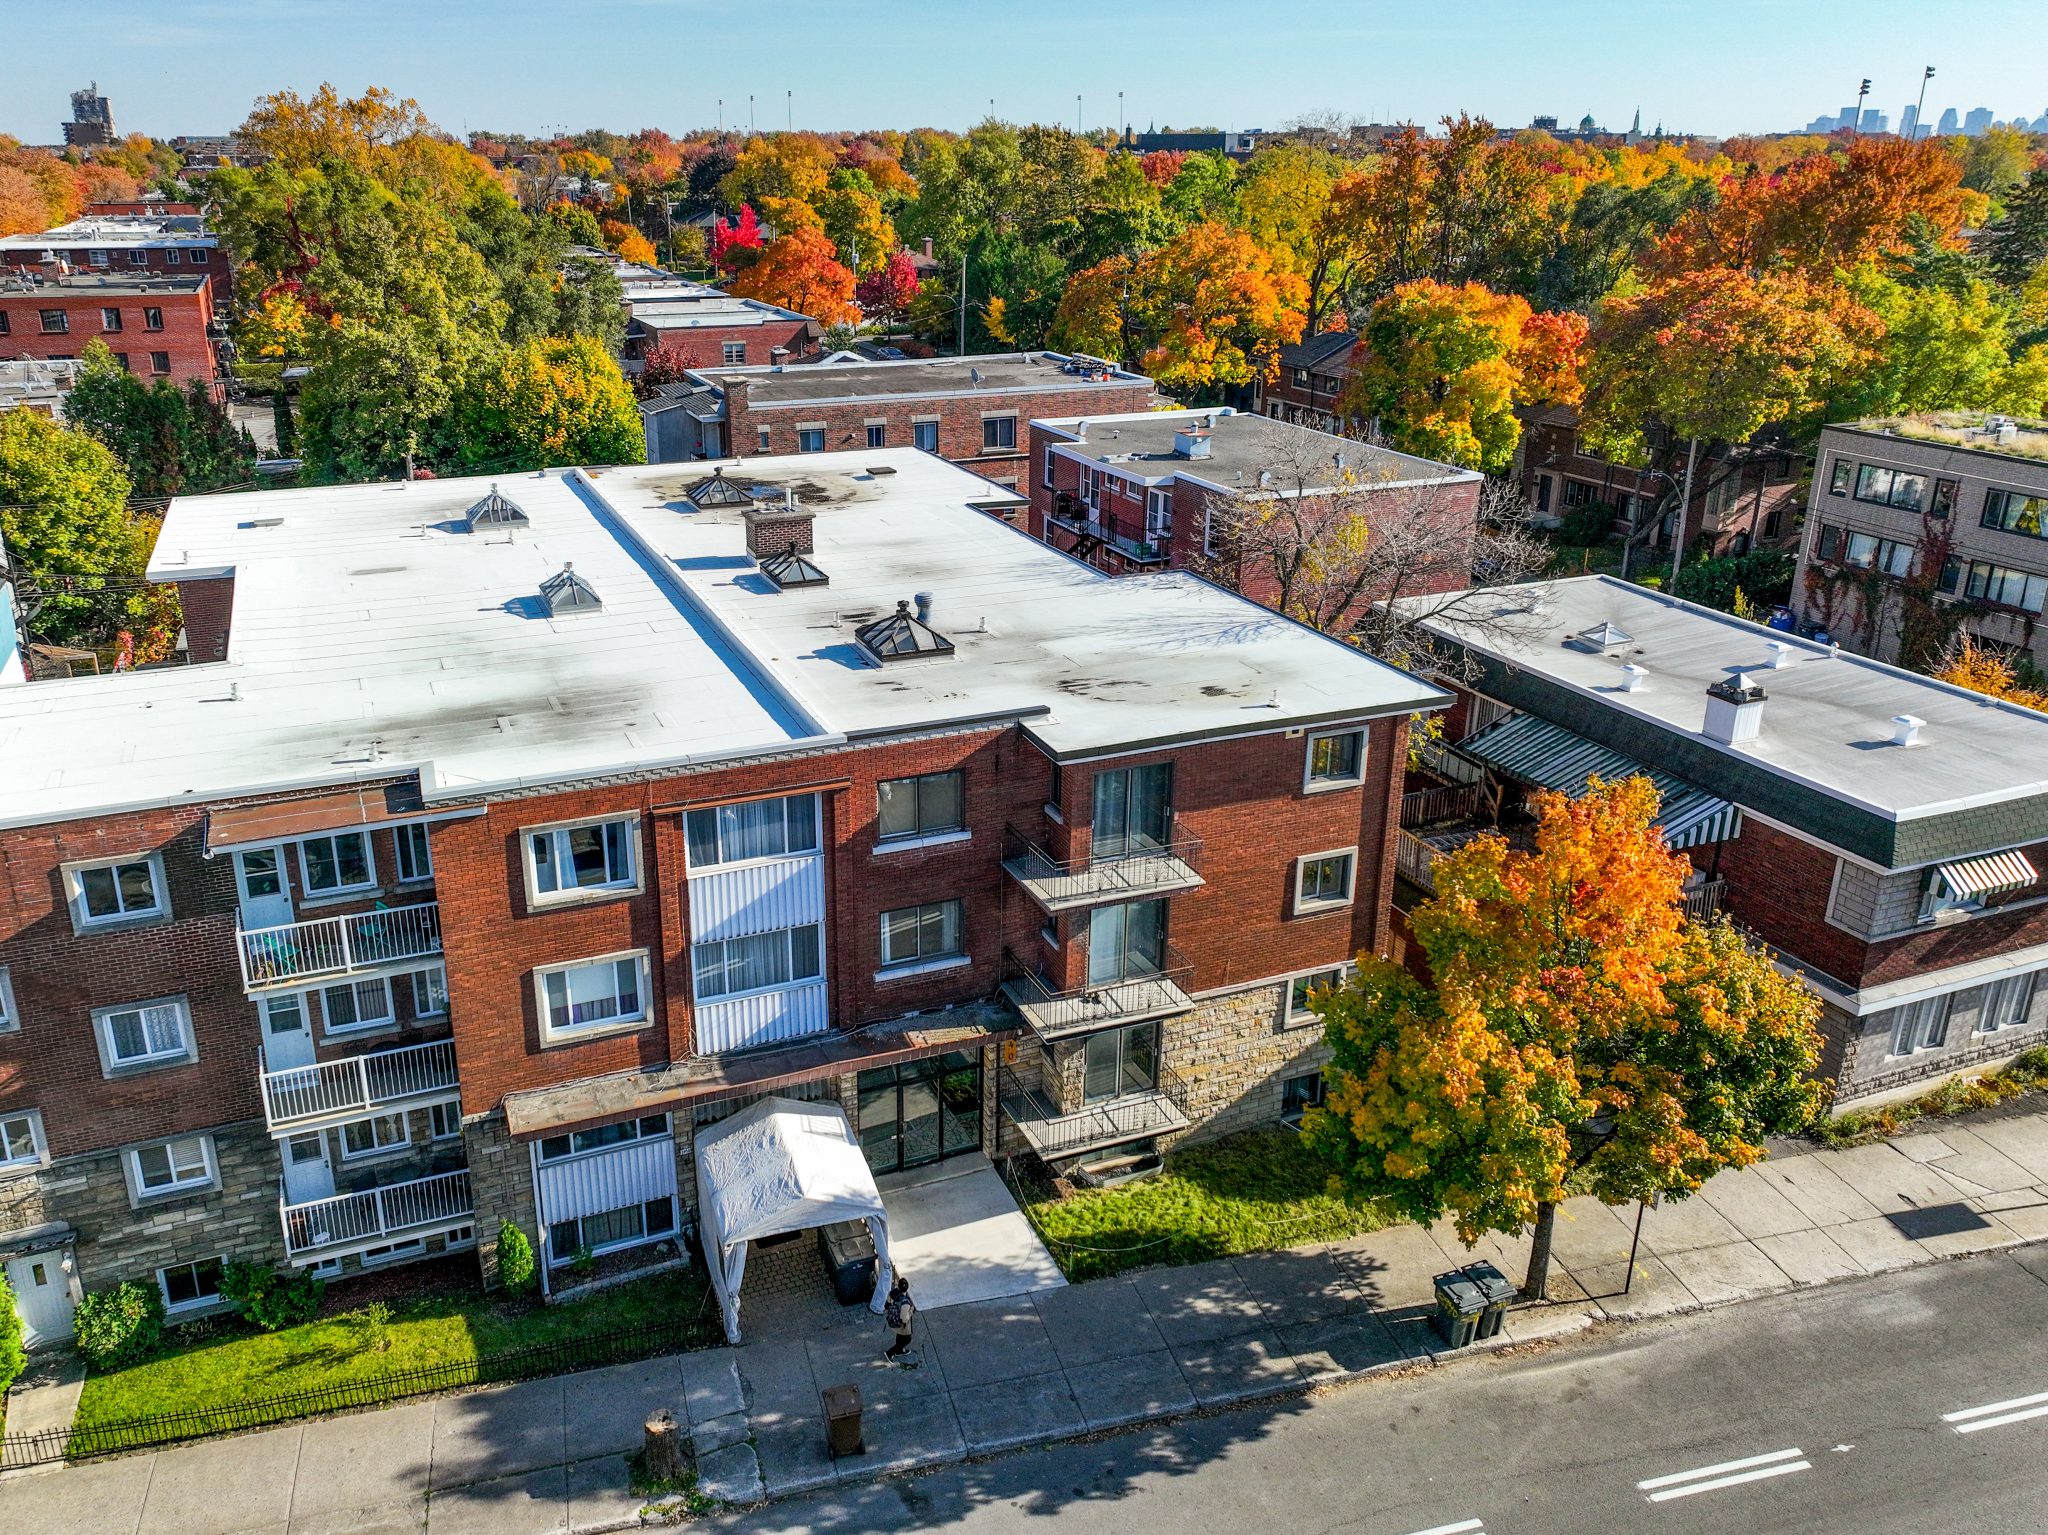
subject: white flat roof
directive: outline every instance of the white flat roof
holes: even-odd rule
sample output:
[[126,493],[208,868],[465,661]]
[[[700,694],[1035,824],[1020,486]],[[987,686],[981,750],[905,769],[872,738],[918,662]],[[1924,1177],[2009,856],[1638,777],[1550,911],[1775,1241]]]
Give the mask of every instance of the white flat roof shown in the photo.
[[83,245],[113,247],[136,245],[215,245],[218,239],[206,229],[203,215],[142,214],[138,215],[101,215],[82,218],[44,231],[0,237],[0,250],[40,249],[55,245]]
[[[814,557],[832,584],[777,592],[753,567],[737,510],[697,511],[683,495],[711,466],[677,465],[185,497],[170,505],[149,574],[162,581],[235,573],[232,637],[226,662],[0,687],[0,825],[418,772],[430,801],[720,760],[994,716],[1020,717],[1052,753],[1066,756],[1430,707],[1442,697],[1426,684],[1191,576],[1106,577],[974,508],[1016,497],[936,457],[902,448],[748,460],[730,473],[777,499],[787,487],[816,512]],[[934,595],[934,625],[957,645],[954,656],[879,665],[859,651],[853,629],[920,591]],[[599,592],[601,612],[550,618],[538,585],[568,563]],[[528,514],[527,527],[461,532],[463,512],[495,485]]]

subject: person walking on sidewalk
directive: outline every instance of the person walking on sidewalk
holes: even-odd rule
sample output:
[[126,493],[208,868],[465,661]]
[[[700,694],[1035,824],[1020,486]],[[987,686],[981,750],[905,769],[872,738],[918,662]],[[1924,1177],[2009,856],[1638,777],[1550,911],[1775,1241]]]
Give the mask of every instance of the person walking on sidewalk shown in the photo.
[[884,1308],[884,1320],[895,1335],[893,1343],[885,1352],[885,1358],[895,1360],[908,1350],[912,1341],[912,1321],[917,1307],[910,1297],[907,1279],[898,1272],[890,1289]]

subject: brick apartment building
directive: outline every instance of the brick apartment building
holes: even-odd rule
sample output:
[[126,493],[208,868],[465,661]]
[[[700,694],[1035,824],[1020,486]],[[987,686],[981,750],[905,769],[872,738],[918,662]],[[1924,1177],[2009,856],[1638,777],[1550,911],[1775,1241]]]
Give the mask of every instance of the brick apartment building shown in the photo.
[[658,280],[649,269],[617,262],[613,265],[624,289],[628,318],[623,346],[623,365],[630,376],[639,372],[649,354],[660,348],[686,368],[771,364],[804,360],[816,354],[821,329],[815,320],[796,312],[661,272]]
[[1100,360],[1046,351],[943,358],[877,361],[843,353],[802,368],[705,368],[691,373],[692,391],[677,400],[684,426],[668,456],[682,458],[741,457],[904,445],[918,448],[972,469],[1001,485],[1019,489],[1029,446],[1029,424],[1034,416],[1080,410],[1093,414],[1145,411],[1155,399],[1152,380]]
[[212,289],[213,306],[225,313],[232,298],[232,264],[198,213],[153,210],[149,212],[93,213],[43,232],[0,237],[0,267],[113,276],[205,276]]
[[[1477,473],[1261,416],[1221,408],[1033,420],[1031,425],[1032,473],[1030,531],[1044,541],[1117,575],[1201,565],[1259,601],[1275,599],[1270,579],[1253,561],[1238,561],[1215,517],[1217,502],[1338,495],[1353,497],[1369,524],[1424,516],[1466,531],[1475,528],[1483,477]],[[1469,581],[1468,560],[1447,590]]]
[[1277,370],[1269,381],[1262,377],[1253,382],[1252,413],[1321,431],[1351,435],[1338,412],[1338,401],[1348,383],[1357,338],[1350,333],[1325,331],[1279,349]]
[[0,355],[41,360],[79,359],[90,341],[103,340],[126,369],[147,379],[165,378],[179,384],[214,381],[219,375],[213,290],[204,276],[157,277],[120,275],[71,275],[50,277],[32,271],[0,278]]
[[960,1154],[1036,1153],[1081,1177],[1121,1177],[1179,1138],[1277,1121],[1317,1098],[1325,1050],[1304,996],[1361,950],[1383,949],[1406,719],[1444,695],[1363,655],[1192,578],[1115,582],[986,516],[987,482],[908,446],[753,461],[680,479],[672,466],[181,499],[171,505],[150,574],[179,585],[195,653],[215,664],[0,687],[0,734],[35,771],[0,782],[0,1245],[33,1338],[63,1336],[78,1293],[152,1276],[178,1319],[215,1304],[223,1260],[247,1258],[344,1274],[474,1245],[488,1277],[501,1219],[531,1232],[556,1294],[584,1267],[671,1263],[696,1207],[693,1131],[768,1093],[840,1103],[877,1172]]
[[1434,859],[1495,824],[1518,836],[1530,823],[1518,807],[1535,787],[1582,793],[1589,773],[1610,779],[1647,772],[1660,785],[1666,842],[1696,865],[1687,904],[1697,916],[1723,910],[1771,947],[1823,999],[1824,1074],[1837,1082],[1839,1103],[1872,1102],[1924,1088],[1934,1078],[2003,1061],[2048,1039],[2048,807],[2040,766],[2048,757],[2048,717],[1605,576],[1513,588],[1485,619],[1467,607],[1448,620],[1426,619],[1450,653],[1473,662],[1476,677],[1447,685],[1458,701],[1445,713],[1445,747],[1430,746],[1404,800],[1396,906],[1405,909],[1428,893]]
[[1961,413],[1826,427],[1822,432],[1792,602],[1802,621],[1850,648],[1888,660],[1897,659],[1909,609],[1907,585],[1922,587],[1921,606],[1932,605],[1938,630],[1954,629],[2036,668],[2048,669],[2048,638],[2041,633],[2040,617],[2048,605],[2048,423]]

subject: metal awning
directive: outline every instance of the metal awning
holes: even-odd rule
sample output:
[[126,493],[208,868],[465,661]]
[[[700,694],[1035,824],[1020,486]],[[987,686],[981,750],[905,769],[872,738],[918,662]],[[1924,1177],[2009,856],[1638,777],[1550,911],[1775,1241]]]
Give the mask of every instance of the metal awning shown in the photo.
[[1960,897],[1978,898],[2026,887],[2038,881],[2038,873],[2024,854],[2016,849],[1941,865],[1938,871],[1952,893]]
[[1733,838],[1741,828],[1740,808],[1668,773],[1661,772],[1538,716],[1517,713],[1504,717],[1457,744],[1457,750],[1508,777],[1575,797],[1583,794],[1592,776],[1608,781],[1643,775],[1653,781],[1661,796],[1658,822],[1668,848],[1674,851]]
[[408,780],[390,784],[333,790],[287,799],[212,808],[207,815],[204,853],[208,858],[241,849],[343,830],[464,818],[484,813],[481,804],[428,809],[416,781]]

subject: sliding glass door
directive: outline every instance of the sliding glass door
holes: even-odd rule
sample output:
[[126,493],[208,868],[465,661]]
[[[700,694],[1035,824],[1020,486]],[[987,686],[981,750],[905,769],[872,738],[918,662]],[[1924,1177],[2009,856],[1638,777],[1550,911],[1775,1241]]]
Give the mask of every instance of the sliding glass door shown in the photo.
[[1157,764],[1098,773],[1094,780],[1092,849],[1096,860],[1115,858],[1165,847],[1171,839],[1172,763]]
[[1138,976],[1155,975],[1164,970],[1167,903],[1164,898],[1097,908],[1089,914],[1087,972],[1090,985],[1104,985]]

